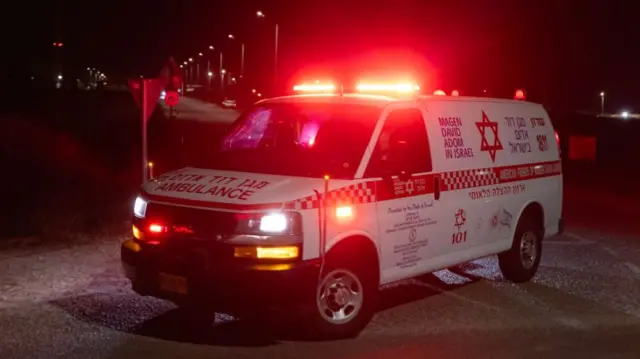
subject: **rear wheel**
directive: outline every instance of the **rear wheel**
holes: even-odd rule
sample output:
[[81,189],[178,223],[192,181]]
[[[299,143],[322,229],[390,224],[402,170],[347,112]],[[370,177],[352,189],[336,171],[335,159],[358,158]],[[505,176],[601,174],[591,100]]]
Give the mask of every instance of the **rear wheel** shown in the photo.
[[333,260],[329,258],[322,277],[316,289],[315,307],[312,316],[313,328],[322,338],[331,339],[352,338],[357,336],[367,325],[374,315],[379,284],[376,274],[379,269],[369,262],[355,263],[352,259],[346,260]]
[[518,283],[527,282],[536,274],[540,263],[542,251],[542,243],[543,229],[541,224],[532,216],[525,213],[518,223],[515,233],[512,246],[509,251],[499,254],[499,266],[503,275],[507,280]]

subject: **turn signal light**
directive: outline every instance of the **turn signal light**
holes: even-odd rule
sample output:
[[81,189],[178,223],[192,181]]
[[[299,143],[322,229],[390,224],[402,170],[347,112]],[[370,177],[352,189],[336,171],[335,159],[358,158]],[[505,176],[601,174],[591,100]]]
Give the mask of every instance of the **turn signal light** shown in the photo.
[[269,259],[293,259],[299,257],[299,248],[296,246],[271,246],[267,247],[236,247],[234,250],[234,256],[240,258]]
[[133,237],[136,239],[140,240],[144,240],[144,234],[137,226],[133,225],[132,224],[132,229]]

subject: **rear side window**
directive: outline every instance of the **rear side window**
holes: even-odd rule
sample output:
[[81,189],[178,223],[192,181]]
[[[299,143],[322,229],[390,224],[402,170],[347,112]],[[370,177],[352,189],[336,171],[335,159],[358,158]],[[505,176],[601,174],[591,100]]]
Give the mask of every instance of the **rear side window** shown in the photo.
[[400,142],[406,143],[406,151],[409,155],[402,157],[400,167],[409,171],[413,174],[431,172],[432,170],[432,164],[428,138],[424,119],[419,109],[399,109],[391,112],[388,116],[381,133],[365,173],[365,177],[380,177],[391,174],[389,165],[385,160],[385,156],[392,144]]

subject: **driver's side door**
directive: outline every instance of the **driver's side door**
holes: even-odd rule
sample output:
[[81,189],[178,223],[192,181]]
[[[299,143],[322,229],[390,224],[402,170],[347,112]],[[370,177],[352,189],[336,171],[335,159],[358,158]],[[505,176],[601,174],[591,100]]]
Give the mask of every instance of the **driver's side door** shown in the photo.
[[379,224],[378,242],[381,254],[381,281],[386,283],[413,276],[427,266],[427,260],[444,253],[441,214],[441,202],[434,197],[435,181],[432,172],[432,163],[426,125],[421,110],[417,108],[402,108],[389,111],[363,177],[378,179],[376,187],[377,213]]

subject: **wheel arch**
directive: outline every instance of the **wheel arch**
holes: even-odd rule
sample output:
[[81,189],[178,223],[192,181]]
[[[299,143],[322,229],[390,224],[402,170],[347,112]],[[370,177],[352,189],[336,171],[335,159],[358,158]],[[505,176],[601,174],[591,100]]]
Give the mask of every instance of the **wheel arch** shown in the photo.
[[[544,209],[540,202],[536,200],[530,200],[523,206],[518,216],[518,224],[522,218],[529,217],[533,218],[539,226],[539,227],[542,232],[542,238],[544,238],[546,222],[545,216]],[[514,229],[515,232],[515,226]]]
[[[371,264],[376,268],[375,273],[377,276],[377,282],[380,282],[381,269],[380,268],[380,256],[379,249],[374,240],[369,236],[363,233],[353,232],[333,239],[327,246],[326,254],[328,259],[331,259],[336,257],[349,256],[355,260],[360,259],[367,261],[371,261]],[[358,254],[358,257],[354,256],[354,252]]]

